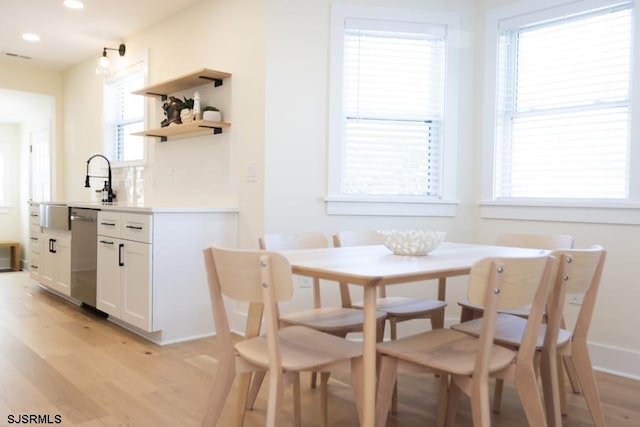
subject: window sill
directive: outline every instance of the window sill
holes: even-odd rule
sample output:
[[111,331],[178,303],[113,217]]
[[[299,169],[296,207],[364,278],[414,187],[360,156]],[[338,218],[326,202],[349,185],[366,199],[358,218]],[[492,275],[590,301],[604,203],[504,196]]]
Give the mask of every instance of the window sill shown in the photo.
[[360,197],[348,196],[327,196],[325,199],[328,215],[355,215],[378,216],[407,216],[430,217],[455,217],[457,213],[457,209],[458,201],[442,200],[429,200],[424,198],[414,197],[405,197],[401,198],[395,197],[373,196]]
[[561,203],[550,201],[520,201],[516,202],[492,201],[479,201],[481,218],[492,219],[527,220],[587,223],[617,224],[640,225],[640,204],[631,202],[569,202]]
[[146,166],[146,160],[136,160],[132,161],[114,162],[110,165],[112,169],[122,169],[131,167]]
[[11,208],[10,206],[4,206],[0,205],[0,214],[8,214],[10,212]]

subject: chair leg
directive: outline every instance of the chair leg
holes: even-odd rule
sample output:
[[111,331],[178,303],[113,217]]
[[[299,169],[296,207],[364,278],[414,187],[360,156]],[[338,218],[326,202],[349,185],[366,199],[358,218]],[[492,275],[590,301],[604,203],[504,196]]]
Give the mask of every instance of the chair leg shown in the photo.
[[[491,416],[489,394],[488,378],[484,377],[485,378],[473,378],[471,384],[471,406],[473,423],[474,427],[491,427]],[[540,426],[537,424],[529,424],[532,426]]]
[[320,390],[321,398],[320,396],[321,410],[321,416],[320,423],[321,427],[328,427],[328,386],[329,372],[320,372]]
[[580,386],[576,372],[576,369],[574,365],[573,360],[571,355],[563,355],[562,358],[566,372],[568,378],[572,389],[573,393],[578,394],[580,393]]
[[235,426],[240,427],[244,424],[245,413],[245,409],[247,405],[247,399],[249,391],[252,376],[251,373],[245,373],[240,375],[238,385],[238,394],[236,407],[235,412],[234,420]]
[[267,371],[261,371],[253,373],[250,389],[247,398],[246,409],[249,410],[253,409],[256,400],[260,389]]
[[561,415],[564,416],[568,415],[568,407],[566,395],[566,381],[565,379],[562,361],[563,361],[563,357],[560,355],[558,355],[557,369],[558,383],[558,387],[560,406]]
[[376,427],[384,427],[386,423],[397,378],[397,366],[398,362],[395,358],[387,356],[382,356],[381,360],[376,399]]
[[548,425],[540,396],[535,369],[531,366],[522,366],[516,368],[515,381],[516,388],[528,422],[529,426],[538,426],[543,427]]
[[302,427],[301,416],[301,401],[300,376],[299,371],[291,374],[293,377],[293,391],[294,413],[294,427]]
[[351,358],[351,382],[355,400],[358,417],[360,424],[362,423],[362,418],[363,410],[362,406],[363,400],[362,384],[363,378],[363,361],[362,357]]
[[439,329],[444,327],[444,307],[436,312],[432,313],[430,317],[432,331],[434,329]]
[[279,418],[282,411],[282,405],[284,389],[284,380],[282,372],[270,372],[269,379],[269,391],[267,408],[266,425],[268,427],[280,427]]
[[540,376],[543,390],[545,411],[548,424],[552,427],[558,427],[562,426],[559,390],[559,382],[558,373],[561,372],[557,364],[559,358],[555,348],[549,349],[544,348],[540,354]]
[[312,372],[311,375],[311,380],[310,387],[313,389],[315,389],[317,385],[317,372]]
[[446,427],[454,427],[457,414],[458,404],[460,396],[462,391],[455,381],[455,377],[452,377],[449,383],[449,389],[447,402],[446,406],[446,410],[445,423]]
[[499,378],[496,378],[494,385],[493,409],[494,414],[495,413],[499,413],[500,411],[502,394],[504,385],[504,380]]
[[205,416],[202,422],[202,427],[215,427],[221,414],[228,396],[232,387],[235,376],[235,368],[232,363],[231,366],[220,364],[213,384],[210,391]]
[[605,421],[601,405],[598,388],[596,382],[590,358],[587,347],[586,341],[572,342],[572,357],[576,371],[576,374],[580,384],[595,426],[600,427],[605,426]]
[[450,387],[449,382],[449,375],[443,374],[439,374],[440,380],[438,399],[437,417],[436,422],[436,427],[445,427],[445,422],[446,424],[449,391]]

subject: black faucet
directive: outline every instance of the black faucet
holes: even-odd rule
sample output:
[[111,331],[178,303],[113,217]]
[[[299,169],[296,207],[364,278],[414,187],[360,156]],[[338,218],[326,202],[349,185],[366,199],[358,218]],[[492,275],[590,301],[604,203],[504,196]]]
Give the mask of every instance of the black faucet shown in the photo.
[[[101,200],[104,202],[113,202],[116,196],[113,192],[112,187],[112,174],[111,169],[110,162],[106,156],[99,154],[95,154],[90,157],[87,161],[87,165],[85,183],[85,188],[90,188],[90,178],[106,178],[109,180],[105,184],[105,188],[107,192],[107,196],[106,200]],[[107,162],[108,170],[108,176],[95,176],[89,175],[89,165],[92,160],[97,157],[101,157]]]

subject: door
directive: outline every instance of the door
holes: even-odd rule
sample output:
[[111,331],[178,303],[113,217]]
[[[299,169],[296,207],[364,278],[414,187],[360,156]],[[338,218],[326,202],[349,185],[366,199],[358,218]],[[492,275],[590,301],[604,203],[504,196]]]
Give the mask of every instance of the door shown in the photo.
[[31,187],[30,196],[31,200],[40,201],[51,201],[51,176],[50,143],[50,131],[48,127],[40,130],[30,133],[30,169]]

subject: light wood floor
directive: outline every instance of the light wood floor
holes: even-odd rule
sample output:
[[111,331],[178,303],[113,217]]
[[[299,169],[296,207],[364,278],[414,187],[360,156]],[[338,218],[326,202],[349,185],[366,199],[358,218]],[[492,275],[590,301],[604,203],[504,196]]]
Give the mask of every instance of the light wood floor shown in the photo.
[[[149,343],[122,329],[44,291],[23,272],[15,273],[0,273],[0,426],[11,425],[21,415],[48,415],[53,423],[56,415],[61,416],[61,426],[197,426],[204,411],[208,391],[216,370],[216,338],[211,338],[162,347]],[[399,380],[399,413],[390,418],[388,425],[406,427],[434,425],[436,381],[428,377],[401,376]],[[640,382],[602,374],[597,375],[608,425],[614,427],[640,427]],[[329,384],[330,425],[337,427],[358,425],[350,387],[343,381],[348,377],[334,376]],[[514,390],[506,386],[502,413],[494,416],[494,425],[498,427],[519,427],[525,425],[524,416]],[[318,392],[308,388],[308,378],[303,378],[303,425],[314,426],[319,425]],[[564,427],[579,427],[593,425],[581,395],[570,395],[570,415],[564,419]],[[261,393],[256,409],[248,414],[245,426],[251,427],[264,425],[265,393]],[[463,399],[458,417],[458,426],[472,426],[467,402]],[[233,390],[220,426],[231,425],[230,417],[235,395]],[[283,416],[287,426],[292,419],[290,393],[288,389],[285,404],[288,412]]]

